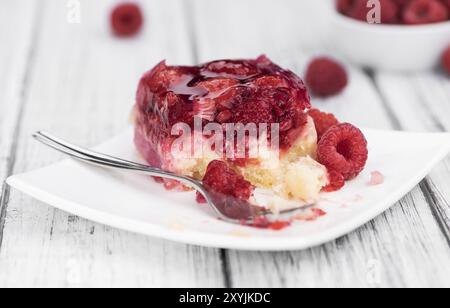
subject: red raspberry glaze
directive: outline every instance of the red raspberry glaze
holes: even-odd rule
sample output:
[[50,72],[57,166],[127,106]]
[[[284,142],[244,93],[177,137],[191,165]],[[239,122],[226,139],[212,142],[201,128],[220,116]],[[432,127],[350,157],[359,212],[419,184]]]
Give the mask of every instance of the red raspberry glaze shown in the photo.
[[332,59],[325,57],[321,57],[313,60],[309,65],[306,74],[306,83],[313,94],[322,97],[326,97],[338,94],[340,92],[347,86],[348,78],[345,68],[339,63]]
[[327,167],[330,172],[334,171],[342,174],[346,181],[355,178],[365,167],[368,157],[368,153],[367,142],[363,134],[359,129],[352,125],[347,123],[334,126],[327,131],[318,144],[318,161],[322,164]]
[[123,37],[133,36],[139,32],[142,26],[143,22],[143,18],[140,7],[136,4],[132,3],[123,3],[116,6],[113,10],[111,16],[111,26],[113,31],[115,35]]
[[176,123],[182,122],[193,126],[195,116],[202,118],[204,125],[211,122],[224,123],[280,123],[281,130],[280,137],[280,146],[282,150],[287,150],[291,145],[302,133],[302,129],[306,123],[305,111],[310,107],[310,100],[305,86],[301,79],[292,72],[281,68],[272,62],[264,55],[254,60],[226,60],[216,61],[193,67],[179,66],[169,66],[163,61],[142,77],[137,91],[136,108],[136,127],[135,142],[138,149],[147,161],[153,166],[168,169],[165,163],[168,150],[174,139],[171,135],[172,128]]

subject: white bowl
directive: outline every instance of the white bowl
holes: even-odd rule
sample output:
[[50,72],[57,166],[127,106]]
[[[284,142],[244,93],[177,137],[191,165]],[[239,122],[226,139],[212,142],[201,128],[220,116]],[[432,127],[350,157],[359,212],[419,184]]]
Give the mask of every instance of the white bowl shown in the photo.
[[364,66],[376,69],[407,72],[431,69],[439,63],[442,53],[450,44],[450,22],[445,22],[433,24],[413,26],[401,25],[374,25],[355,20],[340,14],[336,9],[333,9],[332,19],[330,33],[333,48],[349,61]]

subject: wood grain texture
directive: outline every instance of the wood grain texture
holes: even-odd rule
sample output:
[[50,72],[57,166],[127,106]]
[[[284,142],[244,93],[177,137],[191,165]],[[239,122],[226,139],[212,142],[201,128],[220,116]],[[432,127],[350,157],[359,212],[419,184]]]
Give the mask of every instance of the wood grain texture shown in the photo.
[[33,57],[33,47],[34,27],[39,22],[37,12],[37,5],[22,1],[9,2],[3,3],[0,12],[0,20],[8,27],[0,27],[0,37],[2,40],[2,48],[0,48],[0,166],[0,182],[2,186],[0,201],[0,247],[1,245],[7,204],[9,197],[9,187],[3,184],[6,177],[11,175],[17,150],[17,136],[22,116],[24,103],[26,98],[26,88],[28,84],[28,74],[30,70],[30,63]]
[[[29,83],[18,143],[15,173],[37,168],[58,161],[62,156],[34,142],[30,137],[32,132],[39,129],[52,131],[81,144],[91,145],[114,135],[125,128],[134,99],[134,92],[140,75],[166,57],[172,62],[188,63],[192,61],[191,51],[185,29],[182,1],[143,2],[150,23],[140,37],[132,40],[119,40],[111,37],[107,21],[107,14],[112,1],[81,1],[82,15],[82,24],[67,24],[65,2],[41,1],[43,15],[36,44],[36,52]],[[0,253],[0,286],[107,286],[141,287],[146,286],[222,286],[224,281],[219,251],[177,244],[117,230],[87,221],[51,208],[15,191],[11,195],[7,210],[3,244]]]
[[[446,132],[450,131],[450,119],[448,115],[450,111],[450,79],[441,72],[435,71],[406,77],[401,75],[382,73],[377,74],[376,81],[387,100],[401,127],[409,130],[420,131]],[[437,221],[450,246],[450,186],[448,181],[450,170],[450,158],[448,158],[434,169],[421,185],[422,190],[427,196],[429,203]]]
[[[320,247],[301,252],[265,253],[226,251],[231,284],[235,287],[356,287],[371,286],[394,287],[435,286],[449,285],[449,260],[450,254],[445,237],[435,220],[433,210],[427,204],[430,197],[417,187],[390,210],[373,221],[354,232],[336,241]],[[310,2],[288,1],[285,7],[248,19],[255,5],[268,6],[268,1],[248,2],[237,10],[221,1],[195,1],[196,29],[199,34],[198,43],[199,58],[203,61],[210,59],[249,56],[254,57],[261,53],[266,53],[276,62],[295,71],[302,76],[308,61],[312,56],[328,52],[315,45],[323,39],[318,33],[327,33],[315,28],[312,20],[326,18],[321,11],[311,12]],[[373,81],[373,76],[358,69],[350,69],[351,82],[346,92],[339,96],[326,100],[313,99],[313,104],[322,109],[333,112],[343,121],[349,121],[360,126],[387,129],[395,128],[398,124],[384,101],[383,92],[379,92]],[[309,29],[316,35],[311,38],[301,30],[284,32],[272,27],[265,27],[263,36],[260,27],[272,13],[289,23],[291,29]],[[222,11],[221,17],[233,14],[233,19],[221,18],[204,12]],[[295,18],[303,9],[311,13],[304,19]],[[302,45],[293,45],[297,40],[292,38],[294,34],[302,37]]]

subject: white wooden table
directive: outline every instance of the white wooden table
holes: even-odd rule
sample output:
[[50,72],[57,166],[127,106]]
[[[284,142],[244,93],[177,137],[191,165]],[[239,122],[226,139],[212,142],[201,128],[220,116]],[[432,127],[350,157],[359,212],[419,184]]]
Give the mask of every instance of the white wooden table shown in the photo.
[[[110,35],[107,20],[111,0],[81,0],[81,24],[68,22],[67,15],[74,2],[57,0],[0,0],[0,181],[14,173],[31,170],[58,161],[62,156],[34,142],[29,136],[34,130],[47,129],[81,144],[93,145],[122,131],[126,126],[137,83],[141,74],[164,58],[175,64],[192,64],[218,58],[254,57],[264,52],[277,62],[302,75],[306,63],[314,54],[334,51],[326,45],[326,15],[317,5],[318,0],[142,0],[146,15],[146,29],[139,38],[130,40],[117,40]],[[353,233],[323,246],[299,252],[259,253],[200,248],[137,235],[94,223],[57,210],[4,186],[1,198],[0,231],[0,287],[31,286],[225,287],[331,287],[364,286],[387,287],[450,286],[450,159],[441,164],[418,186],[390,210]],[[351,84],[344,94],[327,101],[314,100],[315,106],[336,113],[341,119],[366,127],[420,131],[450,131],[450,79],[437,72],[403,75],[366,71],[349,65]]]

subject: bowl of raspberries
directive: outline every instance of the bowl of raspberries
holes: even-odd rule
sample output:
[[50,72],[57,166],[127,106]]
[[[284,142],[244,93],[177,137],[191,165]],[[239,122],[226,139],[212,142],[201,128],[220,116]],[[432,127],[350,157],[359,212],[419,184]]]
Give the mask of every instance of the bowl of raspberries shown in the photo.
[[430,69],[438,65],[443,53],[450,44],[450,0],[334,0],[332,31],[333,42],[338,52],[356,64],[376,69],[407,72]]

